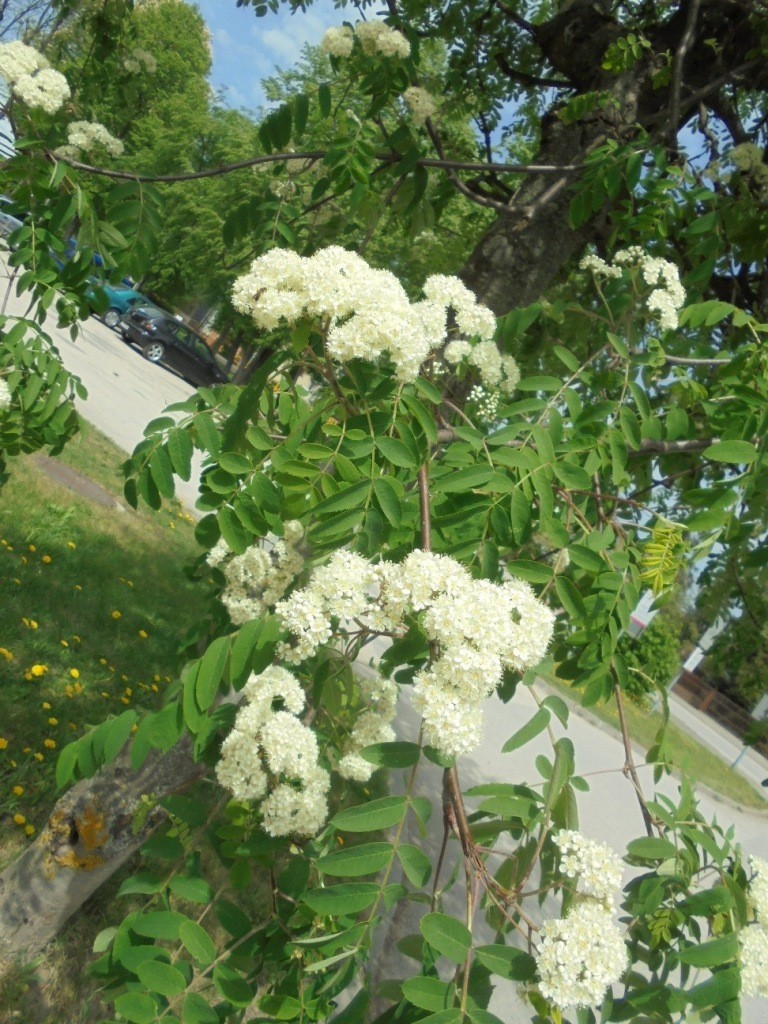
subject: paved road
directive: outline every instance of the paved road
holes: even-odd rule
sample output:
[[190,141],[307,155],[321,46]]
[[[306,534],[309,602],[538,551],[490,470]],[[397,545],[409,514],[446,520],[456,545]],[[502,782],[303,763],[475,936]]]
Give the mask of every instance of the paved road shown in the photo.
[[[88,399],[76,402],[83,416],[129,453],[142,438],[145,424],[163,413],[166,406],[187,399],[195,389],[173,373],[144,359],[138,350],[123,342],[120,335],[106,327],[97,318],[91,318],[83,324],[81,334],[74,343],[67,332],[56,329],[54,316],[49,316],[45,328],[59,348],[65,366],[82,380],[88,391]],[[194,461],[193,479],[189,482],[176,481],[179,498],[192,508],[197,498],[195,474],[199,477],[201,463],[199,457]],[[6,313],[24,316],[26,310],[26,300],[17,298],[12,288],[7,297]],[[4,262],[0,262],[0,305],[5,298],[7,291],[7,271]]]
[[[83,415],[128,452],[142,437],[144,425],[170,404],[187,397],[194,389],[168,371],[149,363],[99,322],[91,318],[76,344],[49,323],[48,329],[55,338],[67,368],[79,375],[89,389],[89,398],[80,405]],[[621,850],[629,839],[642,834],[642,822],[634,793],[622,773],[624,750],[616,733],[584,716],[573,713],[568,731],[577,751],[577,771],[589,780],[590,791],[579,800],[582,831]],[[533,766],[536,755],[550,753],[548,739],[542,734],[520,751],[502,755],[501,746],[531,714],[536,705],[530,692],[524,686],[508,706],[494,699],[487,703],[484,745],[477,755],[461,761],[461,777],[464,788],[492,781],[540,782]],[[703,794],[700,803],[702,812],[725,826],[733,825],[745,850],[768,859],[768,816],[742,810]],[[742,749],[738,741],[675,699],[672,712],[676,720],[731,763]],[[510,990],[499,991],[494,1008],[510,1024],[530,1020],[530,1012],[519,1006]],[[419,773],[418,790],[434,798],[440,791],[440,771],[427,763]],[[768,775],[768,762],[751,753],[741,761],[745,775],[757,784]],[[764,1005],[757,1001],[745,1001],[744,1024],[765,1024]],[[407,705],[399,718],[399,732],[403,738],[413,738],[419,730]],[[425,840],[413,837],[435,856],[441,838],[437,828]],[[677,792],[677,780],[665,778],[658,789],[674,798]],[[182,487],[181,496],[191,505],[197,495],[194,481]],[[647,796],[654,790],[649,768],[639,769]],[[9,297],[8,312],[24,313],[21,303],[13,296]],[[390,960],[382,954],[381,967],[385,977]],[[392,949],[395,936],[389,935],[384,952]],[[408,921],[399,923],[408,932]]]

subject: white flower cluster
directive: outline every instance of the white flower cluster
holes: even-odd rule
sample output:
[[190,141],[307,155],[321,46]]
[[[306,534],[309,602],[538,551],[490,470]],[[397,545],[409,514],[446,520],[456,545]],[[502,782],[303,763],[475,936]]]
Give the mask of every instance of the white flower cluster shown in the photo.
[[220,566],[227,582],[220,596],[233,624],[240,625],[259,617],[283,597],[288,588],[303,567],[304,560],[297,548],[303,536],[303,528],[300,522],[293,520],[284,523],[284,537],[273,542],[269,548],[254,544],[241,555],[233,555],[225,541],[220,540],[207,556],[207,563],[212,566]]
[[622,886],[623,864],[621,858],[606,844],[595,841],[574,830],[561,830],[553,838],[560,851],[560,867],[563,874],[570,878],[578,878],[580,888],[584,893],[601,901],[609,908],[614,905],[616,897]]
[[492,422],[498,417],[499,395],[497,391],[489,391],[480,385],[476,385],[470,391],[468,395],[468,401],[474,403],[476,407],[477,413],[480,419],[486,422]]
[[768,998],[768,862],[756,856],[750,856],[750,865],[754,875],[749,885],[748,894],[758,924],[745,930],[741,935],[739,960],[741,969],[742,991],[745,995]]
[[380,20],[358,22],[353,29],[346,25],[329,28],[321,40],[321,48],[329,55],[344,59],[352,54],[355,36],[366,55],[380,54],[385,57],[407,58],[411,51],[410,44],[403,34]]
[[88,152],[95,148],[102,147],[111,157],[119,157],[124,151],[123,142],[112,135],[105,126],[97,122],[75,121],[68,125],[67,134],[68,144],[79,151]]
[[[453,309],[458,329],[469,337],[476,335],[489,344],[496,328],[495,316],[456,278],[436,274],[424,283],[425,300],[412,304],[398,279],[390,272],[370,267],[359,255],[333,245],[305,258],[289,250],[273,249],[254,261],[249,273],[235,280],[232,303],[237,310],[250,315],[259,328],[272,331],[282,322],[293,324],[303,317],[320,321],[326,333],[327,353],[339,362],[358,358],[373,362],[387,354],[394,364],[398,380],[405,382],[415,379],[425,358],[444,344],[449,309]],[[503,359],[491,343],[499,361]]]
[[410,110],[414,124],[423,125],[427,119],[433,118],[437,112],[437,104],[433,96],[426,90],[417,86],[411,86],[404,91],[403,98]]
[[[264,831],[273,836],[311,836],[316,834],[325,822],[328,813],[327,798],[331,776],[318,765],[318,746],[315,734],[297,718],[305,704],[305,694],[295,677],[283,668],[272,666],[260,675],[251,675],[243,690],[247,702],[237,713],[233,729],[222,744],[221,757],[216,767],[217,779],[240,801],[260,800]],[[282,709],[274,710],[275,701],[282,702]]]
[[360,713],[350,735],[344,755],[337,764],[337,771],[342,777],[361,782],[368,781],[376,767],[361,757],[359,751],[372,744],[391,742],[395,739],[395,733],[391,725],[396,713],[397,703],[397,685],[390,680],[378,679],[361,682],[361,699],[368,704],[366,709]]
[[60,73],[52,69],[45,57],[35,49],[19,41],[0,44],[0,75],[8,81],[15,96],[30,107],[38,107],[51,114],[59,110],[70,96],[70,90],[65,77]]
[[672,263],[666,260],[646,254],[640,246],[631,246],[615,253],[612,265],[594,255],[585,256],[580,262],[580,267],[598,276],[619,279],[622,275],[622,268],[638,269],[645,284],[653,288],[646,300],[647,309],[657,317],[660,328],[664,330],[671,330],[677,328],[679,321],[679,312],[685,302],[685,292],[680,281],[678,268]]
[[520,370],[514,357],[502,354],[494,343],[489,340],[480,341],[473,345],[464,340],[453,340],[446,345],[443,354],[447,363],[454,366],[464,362],[476,368],[480,375],[483,387],[488,392],[499,390],[506,393],[512,393],[516,388],[520,380]]
[[741,973],[742,993],[747,996],[768,998],[768,930],[761,927],[750,927],[741,933],[739,958]]
[[540,979],[539,986],[542,995],[559,1010],[600,1004],[609,986],[618,981],[628,966],[628,954],[621,931],[613,920],[611,910],[598,901],[589,899],[573,906],[565,918],[546,920],[541,929],[541,938],[536,948],[535,956]]
[[10,408],[12,401],[12,392],[6,381],[0,376],[0,411],[4,411]]
[[525,582],[511,581],[500,584],[474,579],[462,565],[448,556],[416,550],[400,564],[382,562],[375,566],[360,556],[346,551],[336,552],[326,565],[314,571],[308,584],[275,607],[292,639],[278,648],[278,657],[296,664],[313,655],[333,635],[334,619],[342,625],[352,622],[371,630],[393,632],[401,629],[407,616],[421,614],[423,627],[437,653],[430,666],[417,675],[413,701],[423,716],[426,742],[451,757],[472,751],[480,741],[482,722],[481,704],[499,683],[506,668],[521,673],[537,664],[546,652],[553,632],[554,616]]
[[156,58],[150,53],[143,49],[137,48],[124,58],[123,63],[125,70],[132,74],[144,73],[153,74],[157,71],[158,64]]

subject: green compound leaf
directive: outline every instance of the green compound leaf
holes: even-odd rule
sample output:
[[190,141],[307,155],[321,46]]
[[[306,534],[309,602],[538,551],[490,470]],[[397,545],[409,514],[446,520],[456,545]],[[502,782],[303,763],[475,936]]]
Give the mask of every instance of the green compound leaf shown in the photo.
[[387,843],[372,843],[330,853],[317,861],[315,866],[321,873],[338,877],[356,877],[377,873],[388,864],[393,854],[393,847]]
[[115,1011],[132,1024],[155,1024],[158,1011],[157,1003],[147,994],[135,992],[129,992],[119,996],[115,1001]]
[[475,952],[475,957],[477,961],[497,975],[512,981],[525,981],[534,979],[536,971],[536,962],[530,954],[512,947],[501,944],[492,944],[480,947]]
[[376,899],[380,891],[380,886],[374,883],[349,883],[321,889],[310,890],[303,895],[302,901],[316,913],[323,915],[330,915],[355,914],[369,907]]
[[205,929],[195,922],[190,920],[185,922],[180,926],[179,933],[180,940],[193,958],[202,965],[209,965],[216,957],[216,947],[213,941]]
[[439,953],[456,963],[463,963],[471,947],[472,935],[465,925],[450,916],[440,913],[430,913],[421,919],[419,926],[424,939]]
[[187,987],[186,979],[179,969],[169,964],[159,960],[149,959],[138,965],[136,972],[140,980],[150,992],[155,992],[163,996],[170,998],[179,994]]
[[394,796],[381,798],[362,805],[345,809],[337,813],[331,820],[331,824],[339,830],[358,833],[375,831],[387,828],[400,822],[406,813],[408,802],[404,796]]

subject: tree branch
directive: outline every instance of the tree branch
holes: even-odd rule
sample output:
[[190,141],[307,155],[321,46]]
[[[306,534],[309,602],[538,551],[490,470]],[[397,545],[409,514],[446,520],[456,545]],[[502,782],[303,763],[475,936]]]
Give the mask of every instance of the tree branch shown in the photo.
[[684,31],[674,58],[671,84],[669,110],[669,122],[667,135],[668,147],[673,150],[677,150],[677,134],[679,129],[680,109],[683,69],[686,54],[693,41],[698,13],[701,0],[690,0],[690,4]]
[[[145,183],[170,183],[196,180],[218,176],[264,164],[301,160],[314,161],[325,159],[326,150],[283,153],[262,155],[245,160],[197,171],[166,175],[156,175],[99,167],[68,158],[50,155],[51,160],[62,162],[76,170],[95,175],[114,179],[135,181]],[[449,172],[462,170],[478,172],[521,174],[574,174],[582,169],[582,164],[516,164],[424,158],[417,161],[415,165]],[[402,158],[399,153],[378,153],[376,159],[387,164],[397,164]]]

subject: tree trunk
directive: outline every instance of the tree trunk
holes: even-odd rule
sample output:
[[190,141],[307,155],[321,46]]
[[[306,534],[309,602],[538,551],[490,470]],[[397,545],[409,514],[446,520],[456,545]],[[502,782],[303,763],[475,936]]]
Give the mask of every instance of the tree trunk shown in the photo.
[[[78,782],[57,803],[35,842],[0,875],[0,956],[4,959],[29,958],[42,949],[92,894],[143,844],[150,834],[167,818],[165,811],[154,802],[202,777],[206,768],[193,761],[191,739],[185,738],[167,754],[151,753],[138,773],[132,770],[127,749],[92,778]],[[144,817],[147,796],[154,805]]]

